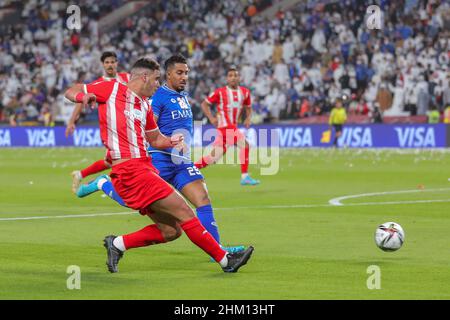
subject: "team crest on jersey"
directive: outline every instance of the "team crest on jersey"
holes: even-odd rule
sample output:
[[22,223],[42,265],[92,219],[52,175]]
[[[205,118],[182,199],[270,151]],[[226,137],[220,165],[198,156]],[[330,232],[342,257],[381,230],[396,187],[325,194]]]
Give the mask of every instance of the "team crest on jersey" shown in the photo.
[[144,114],[141,110],[135,109],[133,109],[132,112],[131,112],[127,110],[124,112],[127,117],[133,121],[137,119],[141,121],[142,122],[144,122],[145,118]]
[[178,97],[177,100],[181,109],[189,109],[189,107],[186,102],[185,99],[184,99],[180,97]]

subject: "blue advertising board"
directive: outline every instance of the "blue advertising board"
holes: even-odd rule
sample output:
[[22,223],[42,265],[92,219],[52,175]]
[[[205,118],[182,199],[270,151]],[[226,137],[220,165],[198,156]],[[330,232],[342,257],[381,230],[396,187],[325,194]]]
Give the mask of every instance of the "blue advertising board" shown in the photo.
[[[344,127],[343,134],[339,141],[339,145],[351,148],[441,148],[450,146],[449,136],[450,126],[443,124],[430,125],[426,124],[410,124],[388,125],[348,125]],[[65,138],[65,127],[0,127],[0,148],[7,147],[101,147],[102,143],[98,127],[78,127],[73,136]],[[261,125],[254,126],[247,130],[242,129],[253,146],[278,146],[282,148],[332,147],[333,135],[327,137],[328,125]],[[215,131],[211,126],[196,126],[194,132],[194,146],[206,146],[214,139]]]

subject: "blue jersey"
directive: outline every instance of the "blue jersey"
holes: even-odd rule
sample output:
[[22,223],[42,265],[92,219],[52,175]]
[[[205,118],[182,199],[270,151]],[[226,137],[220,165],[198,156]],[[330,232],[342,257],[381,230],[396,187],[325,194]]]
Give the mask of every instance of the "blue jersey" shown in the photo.
[[[167,136],[171,136],[177,133],[183,133],[186,145],[190,147],[193,134],[193,116],[191,108],[185,92],[178,92],[171,89],[164,85],[158,89],[152,98],[151,103],[153,109],[154,115],[158,118],[157,123],[161,132]],[[190,159],[190,152],[183,154],[176,150],[170,149],[162,150],[156,149],[150,146],[148,150],[152,157],[152,162],[162,178],[180,191],[188,184],[197,180],[204,179],[201,173],[195,166]]]
[[[162,134],[170,137],[174,134],[181,133],[184,135],[186,145],[191,146],[191,139],[193,135],[193,116],[186,92],[177,92],[163,85],[156,91],[151,100],[151,104],[154,115],[158,118],[157,123]],[[150,146],[148,150],[152,157],[158,156],[157,153],[169,155],[173,153],[180,155],[179,151],[171,149],[162,150],[156,149]],[[182,155],[187,158],[190,158],[189,150],[188,152]]]

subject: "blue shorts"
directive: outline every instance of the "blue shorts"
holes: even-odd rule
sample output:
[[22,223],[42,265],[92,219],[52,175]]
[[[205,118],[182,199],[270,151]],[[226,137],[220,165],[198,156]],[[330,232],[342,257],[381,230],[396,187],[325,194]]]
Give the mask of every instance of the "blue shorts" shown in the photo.
[[[161,154],[163,153],[151,152],[152,160],[152,164],[159,172],[160,177],[170,184],[176,189],[180,191],[188,184],[197,180],[203,180],[204,178],[199,169],[195,167],[192,161],[186,158],[183,158],[182,161],[172,161],[171,155]],[[175,162],[181,162],[179,163],[173,163]]]

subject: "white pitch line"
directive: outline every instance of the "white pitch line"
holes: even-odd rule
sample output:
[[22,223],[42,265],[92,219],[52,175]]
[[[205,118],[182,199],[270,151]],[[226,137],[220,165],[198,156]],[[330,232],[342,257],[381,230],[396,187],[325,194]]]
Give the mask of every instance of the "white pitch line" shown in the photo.
[[[28,220],[51,219],[78,218],[121,215],[130,215],[136,213],[134,210],[129,212],[107,213],[91,214],[71,215],[49,216],[22,217],[14,218],[0,218],[0,221],[13,221]],[[216,211],[235,210],[256,209],[286,209],[305,208],[336,207],[336,205],[326,204],[306,204],[302,205],[277,205],[255,206],[240,207],[218,208],[213,209]],[[355,203],[351,204],[340,205],[340,207],[359,206],[393,205],[412,204],[435,203],[450,203],[450,199],[437,199],[433,200],[424,200],[402,201],[378,202]]]
[[104,216],[124,215],[128,215],[134,213],[135,212],[119,212],[117,213],[105,213],[91,214],[71,215],[48,216],[23,217],[11,218],[0,218],[0,221],[10,221],[25,220],[29,220],[50,219],[54,219],[75,218],[93,217]]
[[329,200],[329,204],[335,206],[340,206],[345,205],[341,203],[341,201],[349,199],[374,196],[387,195],[401,194],[412,193],[431,192],[440,191],[450,191],[450,188],[439,188],[441,189],[437,189],[417,190],[418,189],[413,190],[409,190],[391,191],[383,192],[369,193],[353,195],[344,196],[336,198]]

